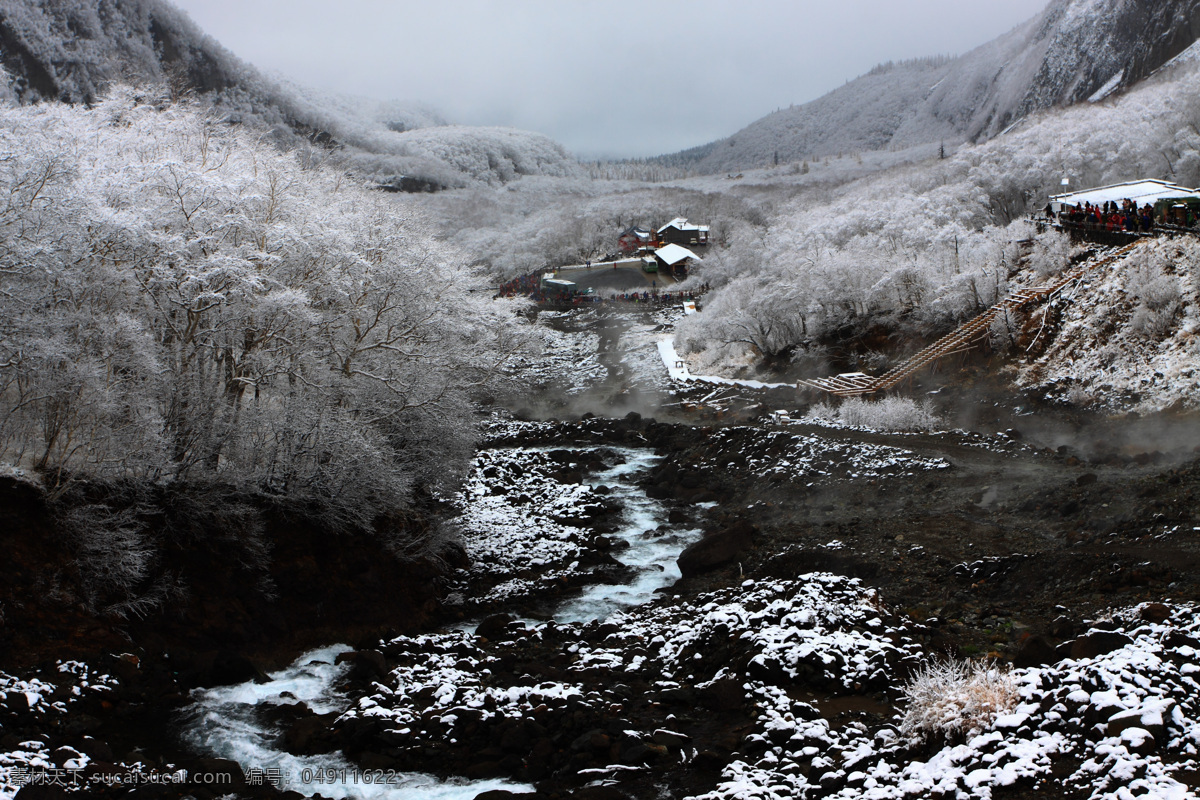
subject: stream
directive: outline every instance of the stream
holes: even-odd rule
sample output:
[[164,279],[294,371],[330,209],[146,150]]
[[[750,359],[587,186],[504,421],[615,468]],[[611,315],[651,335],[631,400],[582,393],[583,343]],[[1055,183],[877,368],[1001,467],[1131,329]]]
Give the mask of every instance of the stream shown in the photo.
[[596,619],[603,620],[617,611],[649,602],[658,590],[671,585],[681,577],[676,562],[679,553],[700,536],[700,530],[666,530],[666,510],[660,502],[649,497],[632,479],[658,462],[662,458],[648,450],[632,448],[613,448],[625,458],[625,462],[591,476],[589,483],[594,486],[605,485],[611,489],[611,495],[623,508],[622,529],[615,537],[623,539],[630,546],[618,554],[617,559],[635,571],[633,581],[623,585],[597,584],[586,587],[581,594],[564,602],[553,614],[553,619],[558,623],[586,622]]
[[257,711],[262,704],[276,705],[303,702],[316,713],[342,712],[352,700],[332,689],[350,666],[334,664],[337,655],[352,649],[345,645],[335,645],[305,653],[288,668],[272,674],[269,683],[257,684],[252,682],[196,692],[197,702],[184,713],[184,740],[195,749],[238,762],[249,775],[253,769],[282,789],[298,791],[308,796],[319,794],[331,798],[376,798],[456,800],[475,797],[478,793],[492,789],[513,788],[513,784],[501,781],[461,783],[444,782],[432,776],[416,773],[379,775],[380,781],[366,782],[376,776],[369,772],[362,773],[361,780],[346,780],[345,775],[355,775],[357,768],[337,754],[295,756],[277,748],[278,733],[260,723]]
[[[196,702],[182,713],[182,739],[198,751],[235,761],[249,774],[261,776],[286,790],[332,798],[373,798],[467,800],[493,788],[532,792],[532,787],[501,781],[445,781],[421,773],[356,774],[356,767],[336,753],[297,757],[278,748],[280,732],[261,721],[259,710],[265,705],[304,703],[315,713],[344,712],[354,700],[334,688],[349,669],[349,664],[336,665],[336,656],[353,648],[339,644],[305,653],[289,667],[270,675],[271,681],[195,691]],[[616,448],[624,458],[623,463],[589,476],[591,486],[607,485],[622,508],[621,528],[611,536],[629,543],[616,557],[635,572],[632,581],[623,585],[595,584],[561,604],[552,617],[558,624],[604,619],[614,612],[648,602],[659,589],[670,585],[680,577],[675,561],[681,551],[700,536],[700,531],[667,529],[665,508],[634,483],[637,475],[651,467],[660,457],[649,450],[632,448]]]

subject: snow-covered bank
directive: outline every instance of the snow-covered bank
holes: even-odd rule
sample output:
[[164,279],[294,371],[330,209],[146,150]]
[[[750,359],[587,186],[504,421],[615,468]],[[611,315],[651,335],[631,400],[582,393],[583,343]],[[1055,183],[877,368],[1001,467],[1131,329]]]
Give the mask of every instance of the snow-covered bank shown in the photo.
[[733,453],[732,459],[719,463],[714,459],[698,464],[701,469],[713,470],[722,468],[743,476],[783,482],[805,483],[811,485],[863,479],[909,476],[923,472],[949,469],[952,465],[942,457],[929,458],[901,448],[860,442],[851,443],[815,435],[740,426],[720,429],[710,439],[719,449],[721,460]]
[[25,732],[27,737],[8,743],[15,733],[25,727],[42,727],[49,729],[66,724],[79,705],[109,696],[116,681],[112,676],[97,672],[81,661],[59,661],[55,674],[23,678],[0,672],[0,737],[7,741],[0,748],[0,800],[11,800],[24,785],[48,785],[55,777],[77,788],[89,786],[89,777],[82,772],[93,759],[76,748],[62,747],[52,750],[49,744],[50,736]]
[[[897,627],[873,593],[853,581],[829,575],[811,575],[799,581],[752,583],[684,603],[657,604],[630,609],[609,617],[605,624],[512,625],[484,640],[461,633],[399,638],[383,645],[382,652],[399,663],[389,678],[344,715],[340,723],[360,730],[362,720],[386,730],[389,743],[415,753],[435,746],[444,757],[464,765],[472,761],[471,747],[487,751],[490,742],[518,729],[534,749],[522,772],[532,780],[567,766],[595,777],[648,773],[654,764],[684,766],[695,756],[693,728],[708,721],[695,715],[700,698],[730,695],[717,706],[729,711],[762,695],[772,703],[778,692],[762,682],[805,678],[857,692],[886,689],[900,664],[914,659],[912,642],[897,644],[888,636]],[[531,659],[539,663],[535,678],[508,665]]]
[[1151,413],[1173,406],[1195,408],[1200,404],[1200,241],[1190,236],[1150,241],[1117,266],[1090,277],[1057,312],[1062,315],[1059,328],[1043,354],[1017,365],[1016,385],[1040,390],[1048,400],[1083,406]]
[[809,721],[814,712],[777,691],[763,693],[776,699],[777,708],[762,702],[760,721],[767,739],[760,755],[731,763],[724,773],[724,782],[703,800],[816,797],[892,799],[938,796],[989,799],[1000,788],[1022,785],[1053,793],[1058,786],[1091,798],[1191,798],[1200,744],[1200,695],[1196,608],[1145,606],[1121,612],[1078,639],[1073,649],[1095,655],[1064,659],[1050,666],[1012,671],[1021,702],[1013,712],[999,715],[986,731],[932,748],[902,739],[894,723],[870,729],[852,723],[840,729]]
[[[1011,673],[1019,704],[965,739],[928,744],[905,739],[899,726],[898,689],[914,667],[929,656],[920,642],[927,629],[891,611],[882,598],[853,579],[810,573],[791,581],[753,581],[686,602],[631,609],[597,625],[511,626],[489,643],[461,633],[396,639],[382,648],[402,665],[341,719],[381,722],[389,742],[413,753],[435,745],[445,758],[468,764],[463,748],[482,747],[514,730],[545,742],[531,778],[567,765],[593,776],[621,778],[688,767],[711,742],[704,706],[731,720],[744,711],[753,720],[705,800],[958,797],[987,799],[1003,787],[1019,785],[1050,791],[1061,778],[1068,789],[1094,798],[1187,797],[1200,750],[1200,627],[1193,607],[1144,606],[1115,614],[1065,648],[1077,656]],[[603,751],[594,749],[587,731],[615,712],[622,731],[605,735]],[[536,679],[511,670],[512,660],[534,658],[542,664]],[[857,706],[876,709],[870,714],[845,714],[838,709]]]
[[786,388],[796,388],[796,384],[778,383],[768,383],[752,380],[733,379],[707,375],[692,375],[685,360],[679,357],[672,338],[663,338],[657,344],[662,360],[672,380],[686,383],[693,381],[718,385],[737,386],[759,389]]

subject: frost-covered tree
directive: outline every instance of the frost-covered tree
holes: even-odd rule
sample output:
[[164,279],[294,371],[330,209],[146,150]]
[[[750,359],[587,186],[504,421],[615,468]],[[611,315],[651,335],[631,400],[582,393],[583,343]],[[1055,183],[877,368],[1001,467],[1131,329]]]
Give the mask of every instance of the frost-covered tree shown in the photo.
[[[740,261],[737,280],[710,299],[703,319],[688,323],[679,344],[691,353],[710,348],[728,351],[729,331],[737,327],[778,331],[780,293],[796,299],[793,315],[802,317],[806,334],[847,326],[918,324],[944,330],[998,302],[1022,268],[1030,272],[1022,280],[1038,283],[1063,270],[1073,251],[1062,234],[1038,234],[1024,218],[1058,190],[1064,174],[1077,186],[1099,185],[1140,178],[1165,178],[1193,185],[1200,181],[1200,95],[1195,78],[1200,68],[1195,61],[1181,61],[1126,95],[1114,100],[1035,115],[1018,128],[982,145],[960,148],[946,158],[896,166],[829,186],[822,196],[806,191],[780,205],[763,236],[759,257]],[[1175,318],[1175,307],[1159,298],[1151,280],[1136,323],[1155,337]],[[711,260],[722,272],[733,260],[732,253]]]
[[6,459],[60,477],[76,474],[155,480],[218,481],[327,500],[346,521],[367,522],[382,510],[404,506],[414,486],[454,477],[472,446],[471,392],[493,389],[515,330],[499,308],[467,290],[476,278],[455,265],[458,256],[431,236],[409,202],[362,188],[337,170],[308,164],[190,106],[168,103],[161,97],[121,89],[90,110],[52,105],[0,110],[0,274],[0,446]]

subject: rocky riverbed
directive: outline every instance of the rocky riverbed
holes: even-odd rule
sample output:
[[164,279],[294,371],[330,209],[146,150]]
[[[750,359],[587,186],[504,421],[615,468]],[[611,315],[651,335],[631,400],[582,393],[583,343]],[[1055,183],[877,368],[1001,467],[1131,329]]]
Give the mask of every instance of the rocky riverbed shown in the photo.
[[[0,798],[79,791],[102,796],[146,795],[166,797],[273,796],[291,792],[329,796],[504,796],[507,792],[552,798],[1037,797],[1188,797],[1200,782],[1200,622],[1200,469],[1189,443],[1121,452],[1054,446],[1019,433],[888,434],[821,426],[760,413],[697,424],[677,410],[661,421],[641,416],[534,421],[496,415],[460,495],[437,500],[443,520],[458,527],[460,547],[407,577],[436,587],[436,597],[387,589],[395,630],[360,625],[341,647],[311,653],[285,667],[306,646],[299,636],[219,648],[167,624],[82,633],[32,659],[7,650],[0,666]],[[950,656],[998,664],[1005,706],[973,717],[968,696],[935,711],[969,724],[920,727],[904,692],[915,675]],[[329,575],[348,618],[372,596],[336,569]],[[644,543],[679,553],[661,568],[630,566],[629,550]],[[219,729],[252,734],[259,750],[227,748],[204,736]],[[10,612],[6,642],[36,641],[26,618]],[[238,706],[240,716],[206,718],[205,698]],[[358,543],[343,541],[342,562],[366,569]],[[313,604],[298,584],[284,584],[285,598]],[[643,580],[638,599],[605,603]]]

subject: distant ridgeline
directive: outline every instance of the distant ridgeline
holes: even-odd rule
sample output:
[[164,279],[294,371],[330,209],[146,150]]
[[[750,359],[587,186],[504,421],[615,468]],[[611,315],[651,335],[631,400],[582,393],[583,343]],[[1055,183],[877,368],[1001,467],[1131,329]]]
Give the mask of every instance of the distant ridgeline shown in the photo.
[[1195,0],[1053,0],[1040,15],[998,38],[958,58],[938,57],[880,64],[862,76],[816,100],[769,114],[725,139],[654,159],[660,164],[706,173],[721,173],[842,154],[984,140],[995,136],[1035,111],[1087,101],[1095,102],[1133,86],[1191,46],[1200,34],[1200,3]]
[[392,191],[427,191],[479,184],[501,184],[524,175],[576,176],[582,170],[559,144],[539,134],[509,129],[451,126],[435,112],[421,106],[333,96],[268,79],[199,29],[185,14],[162,0],[81,0],[37,4],[21,0],[0,0],[0,99],[23,104],[51,101],[92,104],[116,83],[159,84],[172,99],[190,98],[210,107],[229,122],[268,127],[281,144],[293,147],[307,143],[323,148],[343,166]]

